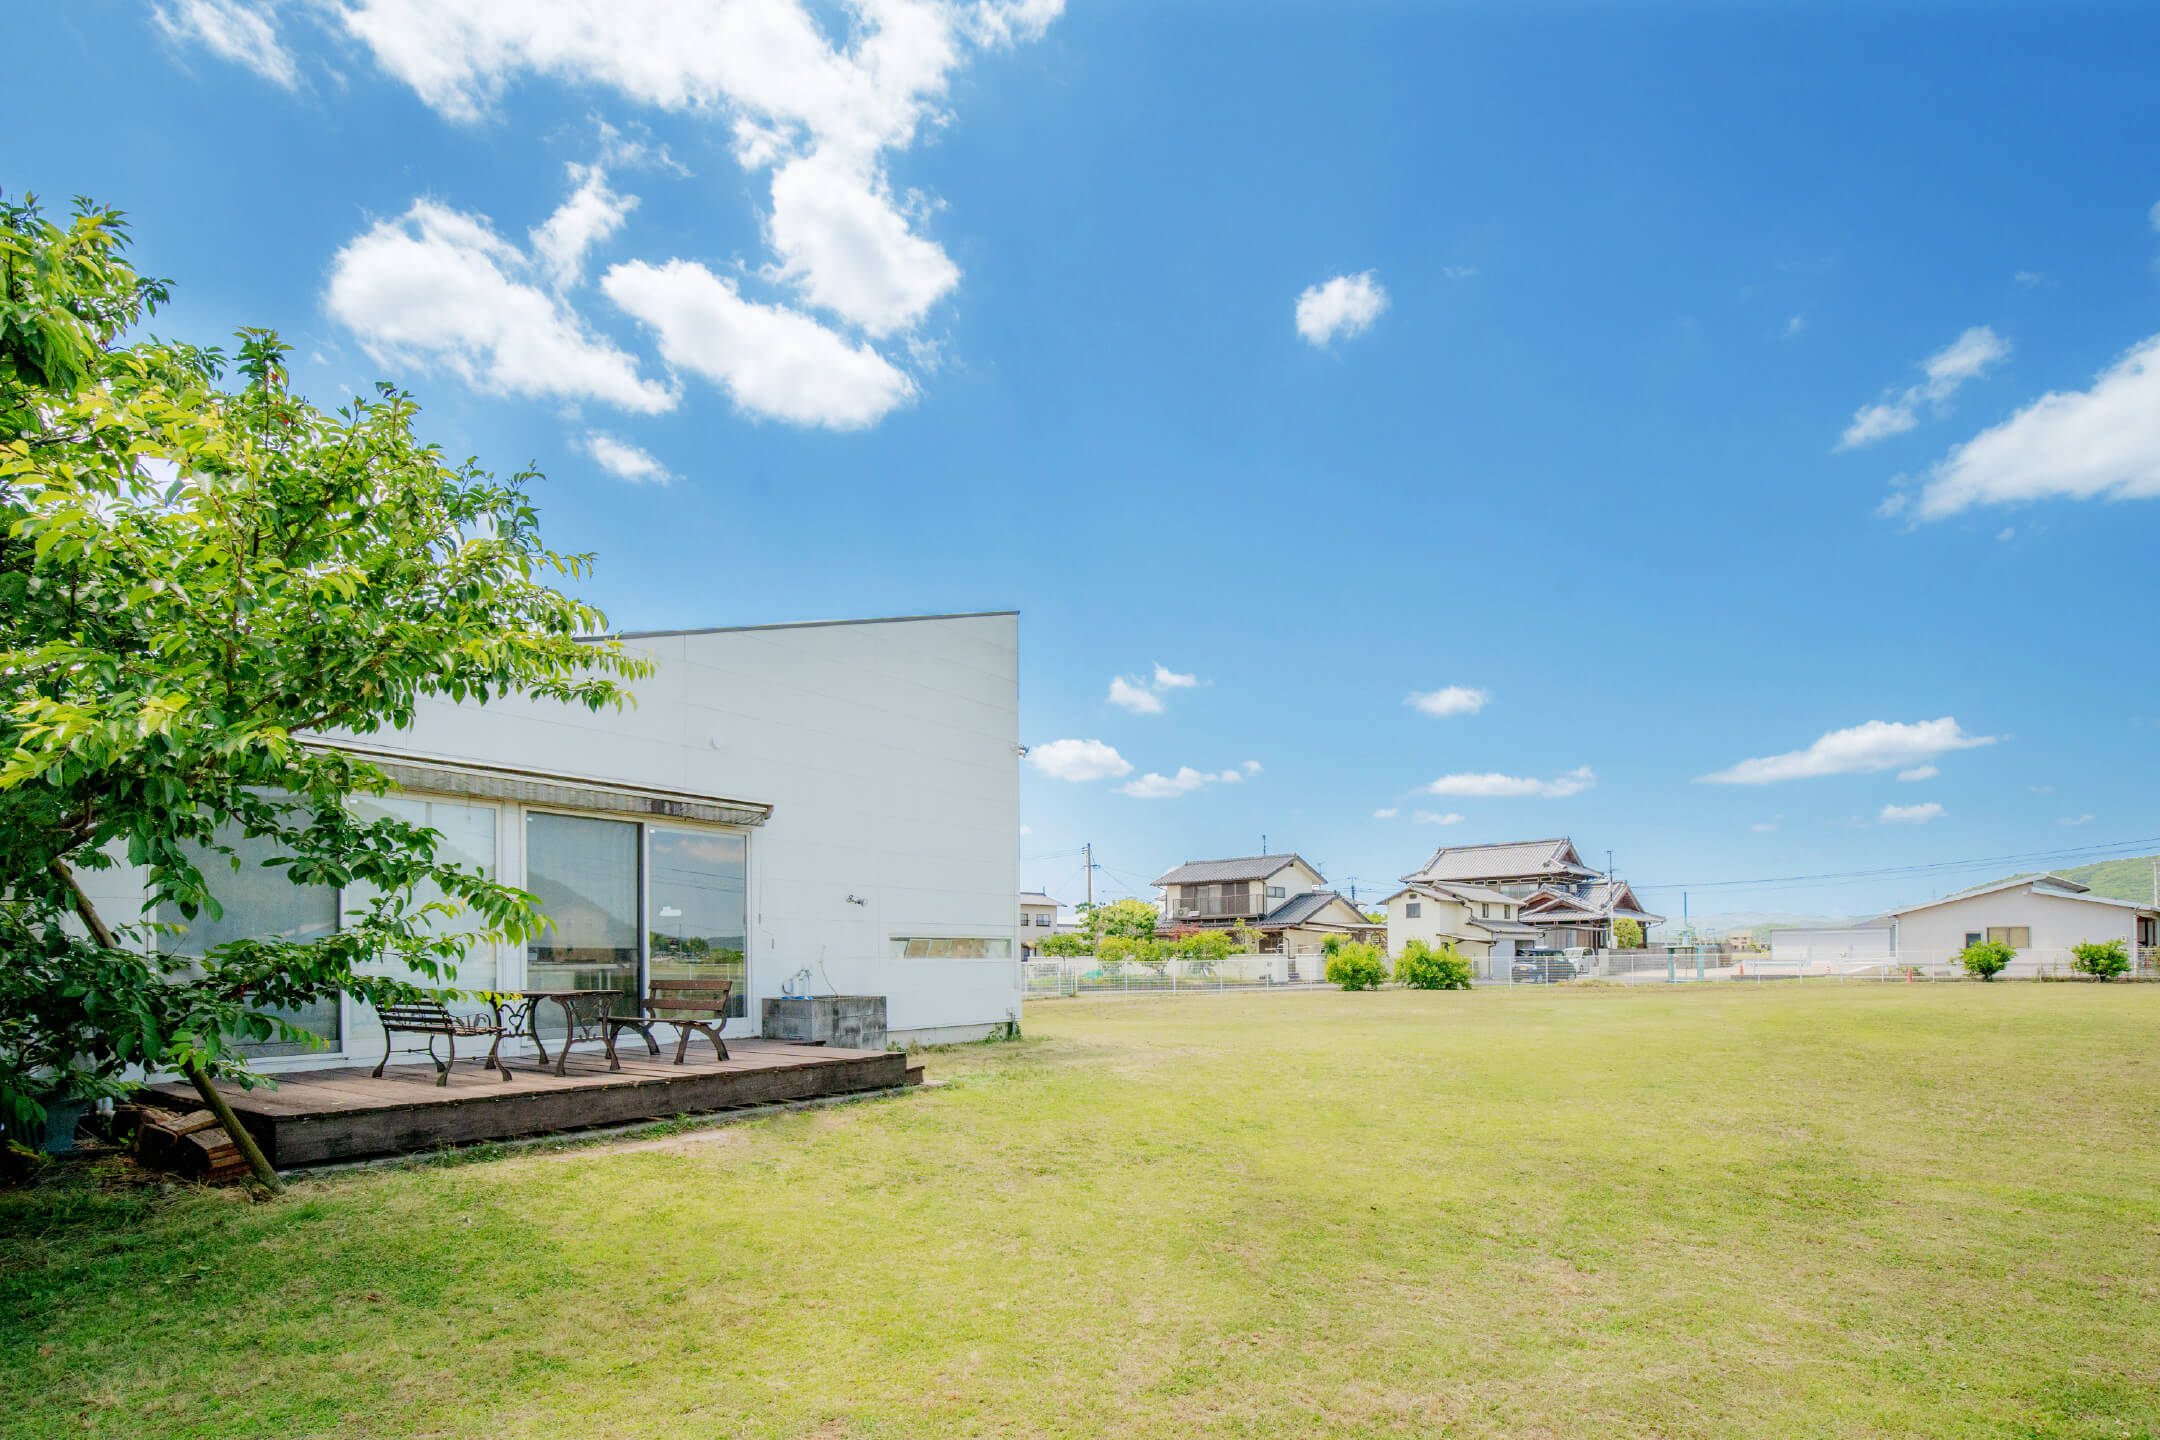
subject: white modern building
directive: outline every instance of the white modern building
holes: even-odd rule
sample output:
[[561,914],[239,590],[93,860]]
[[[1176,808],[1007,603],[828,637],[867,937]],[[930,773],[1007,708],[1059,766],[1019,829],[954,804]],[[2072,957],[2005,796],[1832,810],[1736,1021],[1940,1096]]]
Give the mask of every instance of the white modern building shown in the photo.
[[[426,702],[410,730],[322,741],[369,758],[403,787],[377,805],[440,830],[448,853],[535,893],[553,924],[539,943],[475,951],[456,978],[459,989],[620,989],[639,992],[653,976],[729,977],[738,983],[727,1034],[755,1035],[762,999],[787,993],[885,996],[892,1039],[938,1042],[978,1038],[1019,1017],[1017,614],[993,613],[622,634],[625,647],[654,661],[656,673],[631,683],[635,706],[594,712],[546,701]],[[213,878],[225,916],[198,919],[172,944],[195,953],[234,936],[325,934],[357,897],[291,885],[280,870],[250,866]],[[328,1046],[267,1061],[266,1069],[343,1065],[381,1057],[382,1033],[365,1007],[347,998],[295,1018]],[[102,905],[140,907],[140,881],[124,868],[87,874]]]
[[1966,947],[1983,940],[2000,940],[2018,953],[2005,975],[2069,971],[2074,944],[2122,940],[2134,963],[2152,957],[2160,925],[2160,905],[2094,895],[2086,886],[2058,875],[2024,875],[1964,891],[1941,899],[1887,912],[1891,928],[1890,947],[1900,965],[1945,964],[1956,960]]

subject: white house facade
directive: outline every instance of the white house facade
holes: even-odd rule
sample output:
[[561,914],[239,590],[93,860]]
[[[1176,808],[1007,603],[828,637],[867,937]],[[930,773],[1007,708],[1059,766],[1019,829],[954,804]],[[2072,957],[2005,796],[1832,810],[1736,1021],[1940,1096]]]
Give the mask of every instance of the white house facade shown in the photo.
[[1981,940],[2000,940],[2018,953],[2006,975],[2069,971],[2072,947],[2083,942],[2123,941],[2132,960],[2150,959],[2160,948],[2160,906],[2095,895],[2080,883],[2052,875],[2026,875],[1888,913],[1891,929],[1890,947],[1900,964],[1944,964],[1955,960],[1967,946]]
[[[656,672],[631,684],[636,704],[598,713],[545,701],[427,702],[408,731],[324,739],[382,765],[403,788],[376,804],[441,831],[448,855],[536,893],[553,927],[534,945],[476,949],[455,980],[459,989],[642,989],[650,978],[689,975],[737,982],[727,1034],[756,1034],[762,999],[787,994],[885,996],[891,1037],[935,1042],[978,1038],[1019,1017],[1017,615],[996,613],[623,634],[624,648],[652,659]],[[280,871],[248,866],[229,877],[211,871],[225,918],[199,919],[167,944],[195,952],[236,936],[326,934],[355,896],[291,886]],[[327,1046],[264,1059],[265,1070],[340,1065],[381,1056],[382,1034],[367,1009],[348,998],[295,1018]],[[98,901],[122,911],[141,907],[140,877],[121,868],[84,875]]]

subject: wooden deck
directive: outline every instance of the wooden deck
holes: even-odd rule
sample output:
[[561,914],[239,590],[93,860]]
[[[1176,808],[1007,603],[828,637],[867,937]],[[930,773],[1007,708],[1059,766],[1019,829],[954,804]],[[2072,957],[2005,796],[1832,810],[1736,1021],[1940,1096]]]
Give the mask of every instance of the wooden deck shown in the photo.
[[[511,1058],[509,1082],[461,1057],[446,1087],[435,1086],[436,1070],[427,1063],[393,1065],[377,1080],[367,1067],[284,1073],[270,1089],[220,1085],[242,1122],[261,1144],[273,1166],[286,1168],[757,1105],[898,1087],[907,1081],[907,1057],[901,1053],[804,1046],[753,1039],[729,1040],[730,1059],[671,1063],[672,1045],[653,1058],[634,1040],[619,1072],[610,1071],[600,1050],[574,1049],[563,1077],[529,1057]],[[184,1109],[199,1108],[200,1099],[185,1081],[148,1086],[151,1092]]]

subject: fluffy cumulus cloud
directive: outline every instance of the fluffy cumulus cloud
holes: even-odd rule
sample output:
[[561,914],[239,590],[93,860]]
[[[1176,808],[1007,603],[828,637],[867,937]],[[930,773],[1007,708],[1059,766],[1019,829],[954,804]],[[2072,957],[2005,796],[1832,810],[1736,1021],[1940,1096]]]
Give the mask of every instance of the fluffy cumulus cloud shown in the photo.
[[588,431],[577,446],[615,477],[632,483],[666,485],[674,478],[670,471],[648,452],[602,431]]
[[1981,505],[2027,502],[2053,498],[2126,500],[2160,497],[2160,334],[2144,340],[2098,376],[2089,389],[2049,393],[1955,449],[1928,471],[1916,495],[1898,494],[1884,508],[1892,514],[1909,508],[1920,521],[1941,519]]
[[1910,805],[1885,804],[1878,816],[1879,824],[1926,824],[1944,813],[1943,806],[1934,801]]
[[1467,817],[1457,812],[1436,812],[1418,809],[1413,816],[1413,822],[1420,824],[1451,825],[1462,823]]
[[1377,280],[1374,270],[1354,275],[1341,275],[1302,291],[1295,305],[1295,321],[1298,334],[1312,345],[1324,347],[1337,338],[1355,336],[1370,328],[1390,302],[1386,291]]
[[734,281],[692,261],[675,260],[656,266],[638,260],[610,269],[601,284],[610,299],[653,331],[662,357],[675,369],[697,373],[723,389],[742,410],[759,417],[842,430],[867,427],[916,395],[915,382],[866,343],[851,341],[793,308],[743,299]]
[[1396,819],[1400,813],[1398,808],[1387,807],[1374,810],[1372,818],[1379,820]]
[[1200,771],[1188,766],[1181,766],[1172,776],[1149,772],[1119,787],[1120,792],[1129,796],[1146,799],[1173,798],[1213,784],[1242,782],[1247,775],[1260,769],[1257,762],[1246,762],[1246,767],[1226,769],[1218,772]]
[[1916,427],[1922,406],[1932,406],[1938,413],[1944,411],[1959,388],[1980,377],[2010,354],[2010,344],[1986,326],[1974,326],[1922,363],[1924,378],[1920,383],[1886,394],[1883,400],[1860,408],[1842,435],[1837,450],[1859,449]]
[[1900,782],[1920,782],[1938,777],[1941,772],[1939,767],[1933,764],[1926,764],[1899,771],[1897,778]]
[[1195,687],[1198,683],[1196,674],[1173,672],[1158,662],[1154,667],[1152,676],[1146,678],[1122,676],[1113,677],[1106,698],[1109,703],[1136,714],[1159,714],[1164,712],[1164,696],[1170,690]]
[[1441,777],[1426,788],[1432,795],[1481,798],[1504,798],[1527,797],[1563,798],[1580,793],[1595,784],[1596,778],[1591,768],[1586,766],[1549,780],[1510,776],[1498,773],[1458,773]]
[[179,0],[155,5],[152,13],[156,24],[172,40],[200,45],[223,59],[240,65],[281,86],[290,90],[298,84],[297,65],[278,37],[272,5],[247,3],[243,0]]
[[1926,763],[1949,752],[1994,744],[1998,737],[1969,735],[1949,716],[1917,723],[1871,721],[1851,728],[1828,732],[1804,749],[1771,756],[1744,760],[1725,770],[1698,777],[1698,783],[1761,785],[1796,779],[1900,769],[1934,769]]
[[[535,80],[612,93],[634,105],[708,118],[725,133],[744,171],[770,181],[762,223],[769,254],[750,277],[780,293],[779,304],[742,296],[736,281],[679,258],[610,270],[604,291],[653,327],[670,362],[714,380],[744,410],[758,417],[844,429],[870,425],[915,395],[915,383],[870,343],[888,341],[918,359],[936,348],[912,331],[962,280],[958,265],[925,230],[936,200],[893,186],[890,160],[943,120],[952,75],[976,54],[1037,39],[1063,10],[1056,0],[733,0],[321,0],[320,13],[427,104],[454,121],[480,121],[513,85]],[[162,0],[158,21],[171,33],[293,84],[271,6],[258,0]],[[621,228],[630,206],[596,170],[583,174],[574,200],[534,233],[529,268],[559,296],[578,283],[585,251]],[[410,359],[467,344],[433,335],[420,345],[372,343],[370,352]],[[561,322],[582,329],[563,301]],[[678,300],[689,312],[675,317],[664,308]]]
[[1076,783],[1125,776],[1134,768],[1115,748],[1099,740],[1060,739],[1032,747],[1027,759],[1038,771],[1050,777]]
[[[636,360],[590,329],[562,298],[542,286],[543,264],[495,234],[487,219],[422,199],[399,218],[379,222],[342,248],[331,263],[325,302],[332,316],[351,329],[371,358],[386,366],[449,370],[477,388],[507,395],[604,403],[645,414],[669,410],[678,399],[674,388],[641,376]],[[547,263],[565,265],[573,256],[567,237]]]
[[1439,717],[1479,713],[1492,698],[1486,690],[1457,686],[1448,686],[1431,692],[1412,692],[1405,702],[1424,714]]

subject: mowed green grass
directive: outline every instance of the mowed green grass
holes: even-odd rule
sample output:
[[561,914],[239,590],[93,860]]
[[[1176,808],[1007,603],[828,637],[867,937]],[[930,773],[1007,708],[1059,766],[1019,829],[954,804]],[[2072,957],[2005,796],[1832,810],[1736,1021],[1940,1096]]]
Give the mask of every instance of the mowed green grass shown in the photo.
[[531,1437],[1098,1435],[2152,1436],[2160,1421],[2160,987],[1971,984],[1244,996],[1056,1002],[1030,1009],[1025,1042],[932,1053],[936,1090],[633,1146],[594,1146],[305,1182],[275,1204],[188,1191],[153,1198],[49,1185],[0,1199],[0,1436]]

